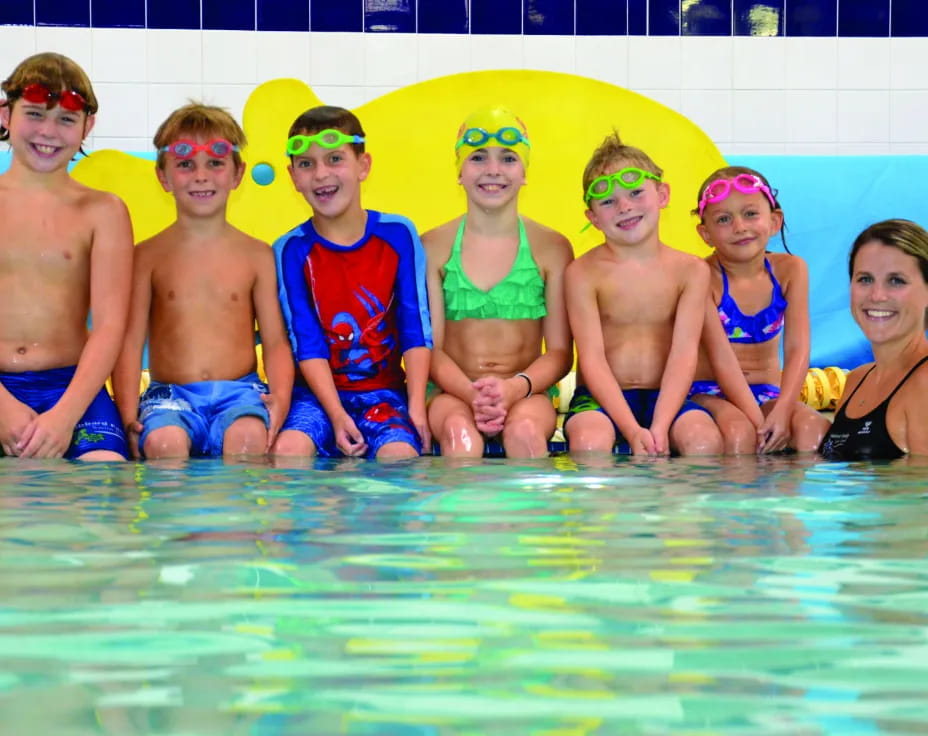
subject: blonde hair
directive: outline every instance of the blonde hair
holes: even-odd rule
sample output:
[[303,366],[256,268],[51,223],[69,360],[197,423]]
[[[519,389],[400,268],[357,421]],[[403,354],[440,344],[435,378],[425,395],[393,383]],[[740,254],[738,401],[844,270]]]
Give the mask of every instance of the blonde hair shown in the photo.
[[[78,64],[69,58],[60,54],[49,52],[45,52],[28,57],[17,66],[9,77],[0,83],[0,87],[6,98],[0,105],[8,105],[12,108],[13,103],[20,98],[25,88],[32,84],[42,84],[52,93],[64,90],[75,91],[83,97],[86,103],[85,111],[88,116],[96,113],[100,107],[88,76]],[[8,140],[9,130],[0,125],[0,141]]]
[[[241,149],[246,143],[245,133],[229,112],[222,108],[195,102],[191,102],[172,112],[159,127],[154,136],[153,142],[157,152],[157,167],[164,168],[165,154],[161,149],[170,144],[185,137],[223,138]],[[233,159],[237,168],[242,162],[240,151],[233,151]]]
[[612,168],[617,168],[621,164],[629,164],[662,178],[663,170],[641,149],[623,143],[617,130],[613,130],[594,151],[583,172],[582,187],[582,194],[585,203],[588,189],[593,180],[602,175]]

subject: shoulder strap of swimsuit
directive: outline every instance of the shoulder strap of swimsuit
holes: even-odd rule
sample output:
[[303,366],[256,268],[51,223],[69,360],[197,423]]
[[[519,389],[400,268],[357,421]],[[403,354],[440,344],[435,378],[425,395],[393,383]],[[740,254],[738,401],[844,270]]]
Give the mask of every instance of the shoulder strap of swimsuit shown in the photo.
[[875,363],[864,375],[860,381],[855,387],[842,406],[841,411],[844,411],[845,407],[849,404],[851,400],[870,374],[875,368]]
[[887,398],[886,403],[890,400],[921,365],[928,361],[928,355],[926,355],[911,368],[897,385]]
[[781,286],[777,280],[768,258],[765,257],[764,264],[772,283],[774,291],[774,300],[778,294],[781,299],[785,298],[783,294]]
[[718,263],[721,272],[723,283],[723,291],[722,298],[724,299],[729,293],[729,284],[726,271],[720,261]]
[[455,237],[452,248],[451,257],[459,256],[461,249],[465,227],[466,219],[466,215],[462,217],[462,218]]

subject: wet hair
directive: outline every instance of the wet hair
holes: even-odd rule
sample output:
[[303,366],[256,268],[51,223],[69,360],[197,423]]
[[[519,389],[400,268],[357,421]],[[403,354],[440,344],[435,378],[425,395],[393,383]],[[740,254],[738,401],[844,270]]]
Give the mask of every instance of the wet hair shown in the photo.
[[663,170],[641,149],[623,143],[617,130],[613,130],[594,151],[583,172],[582,185],[582,196],[586,205],[586,195],[589,187],[593,180],[605,174],[608,170],[613,169],[617,170],[627,165],[642,169],[659,177],[663,177]]
[[[755,169],[743,166],[727,166],[716,170],[706,178],[700,186],[697,195],[697,205],[690,213],[694,215],[700,216],[698,204],[709,184],[719,179],[731,179],[740,174],[747,174],[759,178],[769,189],[774,201],[773,211],[779,210],[782,215],[783,211],[778,199],[778,190],[774,189],[765,176]],[[781,241],[786,252],[791,254],[785,240],[786,221],[784,217],[780,231]],[[704,222],[704,218],[700,217],[700,222]],[[764,200],[769,203],[765,195]]]
[[[223,138],[241,149],[246,143],[245,132],[229,112],[222,108],[195,102],[191,102],[186,105],[173,111],[161,124],[154,135],[153,143],[157,151],[157,167],[163,169],[166,155],[161,149],[172,143],[185,138],[203,138],[207,140],[214,138]],[[232,158],[237,168],[243,164],[240,151],[233,151]]]
[[[318,106],[308,110],[300,115],[292,124],[288,133],[288,138],[297,135],[312,135],[327,129],[334,129],[348,135],[357,135],[364,138],[365,134],[357,116],[349,110],[335,106]],[[365,143],[350,143],[349,145],[358,156],[365,152]]]
[[928,284],[928,232],[915,222],[903,219],[890,219],[870,225],[857,236],[850,251],[848,265],[849,277],[853,277],[854,261],[861,247],[871,242],[875,241],[887,246],[896,248],[913,257],[918,261],[923,280]]
[[[69,58],[58,53],[46,52],[28,57],[17,66],[9,77],[0,84],[5,100],[0,101],[0,106],[7,105],[11,107],[21,96],[25,88],[31,84],[41,84],[51,92],[70,90],[79,93],[84,99],[86,103],[85,111],[88,116],[95,114],[100,107],[88,76],[78,64]],[[9,130],[0,124],[0,142],[9,139]]]

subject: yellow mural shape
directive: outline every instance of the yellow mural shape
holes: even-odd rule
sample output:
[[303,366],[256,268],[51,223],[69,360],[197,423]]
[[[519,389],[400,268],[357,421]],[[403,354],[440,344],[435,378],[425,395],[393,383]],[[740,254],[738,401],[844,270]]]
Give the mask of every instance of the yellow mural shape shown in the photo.
[[[710,139],[689,119],[635,92],[583,77],[540,71],[488,71],[452,75],[401,88],[355,109],[367,134],[367,149],[373,158],[372,174],[361,189],[364,207],[402,214],[413,220],[421,233],[464,212],[466,201],[457,181],[454,153],[457,129],[468,114],[479,107],[502,104],[515,112],[526,124],[532,145],[532,163],[519,201],[522,213],[566,234],[578,255],[600,242],[600,234],[591,228],[580,234],[585,221],[581,179],[583,168],[594,149],[614,127],[625,142],[643,148],[665,172],[664,179],[671,188],[670,206],[662,214],[662,240],[674,247],[703,256],[709,251],[695,232],[695,220],[691,214],[700,182],[725,161]],[[248,142],[242,154],[250,169],[230,200],[229,221],[268,243],[311,215],[310,208],[293,188],[286,167],[285,145],[290,124],[302,111],[319,104],[338,104],[338,100],[320,101],[308,86],[296,79],[278,79],[258,85],[246,103],[242,119]],[[116,151],[101,150],[77,163],[72,174],[86,185],[117,193],[128,205],[137,241],[150,237],[173,221],[174,201],[157,183],[152,161]],[[253,179],[250,170],[273,170],[272,183],[262,186]]]

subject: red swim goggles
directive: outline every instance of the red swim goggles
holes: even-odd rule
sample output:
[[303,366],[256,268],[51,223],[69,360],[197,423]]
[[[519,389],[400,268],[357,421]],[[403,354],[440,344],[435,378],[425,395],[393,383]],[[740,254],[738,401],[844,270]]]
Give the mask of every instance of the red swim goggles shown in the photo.
[[204,144],[199,144],[194,141],[186,140],[178,140],[159,149],[163,153],[171,153],[175,158],[183,160],[191,158],[201,151],[205,152],[212,158],[224,158],[234,152],[239,152],[239,147],[224,139],[218,138],[211,140]]
[[22,91],[21,98],[30,103],[45,105],[47,109],[52,109],[57,103],[65,110],[76,112],[88,110],[88,103],[80,93],[74,90],[65,90],[58,92],[52,92],[44,85],[40,83],[28,84]]

